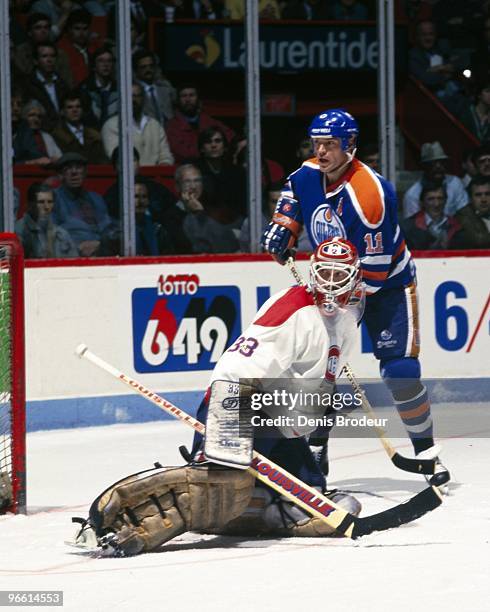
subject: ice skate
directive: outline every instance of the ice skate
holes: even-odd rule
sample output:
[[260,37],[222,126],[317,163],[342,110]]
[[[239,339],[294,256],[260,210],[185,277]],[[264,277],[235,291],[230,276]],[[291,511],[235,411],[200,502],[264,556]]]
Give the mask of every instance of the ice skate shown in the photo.
[[425,476],[428,483],[433,486],[437,486],[442,494],[448,494],[448,484],[451,478],[449,470],[443,465],[438,456],[442,449],[440,445],[437,444],[417,454],[417,457],[421,459],[434,459],[436,464],[434,474]]

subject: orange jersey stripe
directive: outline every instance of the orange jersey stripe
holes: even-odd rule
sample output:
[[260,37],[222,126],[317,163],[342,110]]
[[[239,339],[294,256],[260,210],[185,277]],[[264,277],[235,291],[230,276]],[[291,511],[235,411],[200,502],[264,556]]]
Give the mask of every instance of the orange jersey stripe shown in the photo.
[[353,159],[353,166],[354,172],[350,180],[350,184],[360,205],[363,215],[370,224],[375,225],[379,224],[383,218],[385,206],[381,188],[376,182],[376,180],[366,167],[356,159]]
[[418,358],[420,351],[420,341],[419,318],[418,305],[417,298],[416,285],[413,283],[407,287],[410,299],[412,314],[412,323],[413,331],[412,344],[410,350],[409,357]]
[[403,238],[399,246],[394,254],[392,258],[394,260],[400,255],[405,248],[406,246],[405,240]]
[[387,278],[389,271],[379,272],[371,271],[362,269],[362,274],[363,278],[374,280],[384,280]]

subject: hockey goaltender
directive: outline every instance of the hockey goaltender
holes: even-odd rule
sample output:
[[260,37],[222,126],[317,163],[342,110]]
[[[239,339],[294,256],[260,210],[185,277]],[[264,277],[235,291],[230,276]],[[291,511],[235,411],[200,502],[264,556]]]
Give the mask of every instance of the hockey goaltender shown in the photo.
[[[361,503],[353,496],[335,490],[327,491],[324,462],[321,470],[305,438],[315,428],[273,427],[268,435],[258,435],[250,420],[246,422],[247,411],[239,409],[257,388],[242,382],[269,379],[316,379],[324,391],[333,391],[336,377],[354,340],[364,301],[359,259],[355,247],[346,240],[335,238],[319,245],[310,259],[310,285],[293,287],[278,292],[263,305],[250,325],[220,358],[212,374],[209,388],[198,410],[197,419],[206,423],[205,436],[196,433],[191,453],[183,452],[187,465],[180,467],[166,467],[156,464],[154,468],[127,477],[112,485],[94,500],[87,520],[73,519],[82,524],[73,544],[84,547],[102,547],[112,554],[126,556],[151,551],[186,531],[247,536],[322,537],[336,535],[355,537],[380,529],[394,527],[414,519],[441,503],[433,488],[428,488],[408,502],[383,513],[360,518]],[[173,406],[159,397],[159,403]],[[273,416],[265,407],[263,413]]]

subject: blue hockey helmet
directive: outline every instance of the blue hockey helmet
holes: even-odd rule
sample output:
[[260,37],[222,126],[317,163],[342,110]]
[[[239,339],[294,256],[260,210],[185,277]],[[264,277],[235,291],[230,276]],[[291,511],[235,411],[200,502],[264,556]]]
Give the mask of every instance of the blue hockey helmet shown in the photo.
[[352,115],[342,109],[333,109],[325,111],[314,117],[308,129],[309,138],[326,138],[331,137],[340,139],[342,150],[346,151],[354,146],[359,132],[359,128],[357,122]]

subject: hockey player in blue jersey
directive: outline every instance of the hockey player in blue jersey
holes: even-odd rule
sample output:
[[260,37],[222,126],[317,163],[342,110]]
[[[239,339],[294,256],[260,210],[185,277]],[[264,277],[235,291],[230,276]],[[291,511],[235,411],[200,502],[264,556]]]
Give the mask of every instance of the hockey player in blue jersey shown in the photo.
[[[392,184],[373,170],[355,158],[357,140],[359,129],[356,120],[344,109],[332,109],[315,116],[309,128],[315,157],[306,161],[288,177],[272,219],[262,238],[262,245],[279,263],[284,264],[295,245],[301,231],[305,230],[314,246],[336,236],[346,238],[354,244],[359,253],[367,297],[364,319],[373,347],[374,353],[380,364],[381,375],[391,392],[396,406],[418,457],[429,459],[438,457],[441,448],[434,443],[432,421],[427,390],[420,380],[418,307],[415,266],[398,224],[396,194]],[[436,473],[429,480],[440,487],[451,479],[448,470],[437,460]]]

